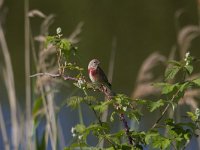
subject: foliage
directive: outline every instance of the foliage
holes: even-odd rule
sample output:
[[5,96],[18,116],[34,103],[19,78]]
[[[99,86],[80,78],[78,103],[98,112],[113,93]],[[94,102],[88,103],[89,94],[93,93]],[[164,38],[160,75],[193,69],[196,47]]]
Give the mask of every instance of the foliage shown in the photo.
[[[66,104],[70,107],[74,109],[81,106],[81,103],[88,105],[96,117],[96,121],[92,122],[87,126],[82,123],[72,127],[71,131],[73,140],[70,146],[65,148],[65,150],[74,149],[100,149],[99,143],[103,140],[106,141],[105,149],[110,150],[118,149],[131,150],[138,150],[146,148],[155,149],[184,149],[196,135],[197,130],[199,130],[199,121],[200,112],[197,108],[195,112],[186,112],[187,122],[176,122],[173,118],[163,117],[171,106],[175,110],[180,100],[184,95],[187,90],[192,90],[196,88],[200,88],[200,78],[191,79],[185,78],[192,75],[194,58],[188,53],[186,55],[184,60],[178,61],[169,61],[169,64],[165,72],[165,78],[164,82],[152,84],[161,90],[161,98],[152,100],[138,99],[134,100],[124,94],[117,94],[112,97],[100,102],[93,96],[88,94],[91,90],[95,92],[98,91],[98,85],[93,85],[93,83],[86,81],[82,72],[83,68],[70,61],[71,54],[75,54],[76,50],[68,40],[62,38],[61,30],[57,28],[57,35],[47,37],[46,46],[50,44],[54,46],[57,50],[58,68],[60,74],[64,76],[65,71],[67,68],[68,72],[75,72],[74,75],[77,80],[73,84],[84,93],[80,96],[73,96],[69,97]],[[140,131],[132,129],[130,131],[125,119],[135,120],[140,125],[140,121],[143,116],[143,112],[140,111],[140,105],[148,110],[150,114],[156,111],[161,111],[161,115],[150,129],[146,131]],[[123,124],[124,122],[124,129],[115,132],[111,131],[111,124],[115,122],[119,117]],[[101,115],[108,107],[111,111],[110,116],[109,115],[110,121],[104,122],[101,121]],[[95,147],[88,144],[88,137],[90,136],[95,137],[99,141]],[[41,108],[41,98],[35,101],[33,112],[35,114],[37,113],[37,109]],[[162,118],[165,123],[160,123]],[[131,139],[133,144],[129,144]],[[180,80],[176,81],[177,76]],[[127,116],[123,118],[122,116]]]

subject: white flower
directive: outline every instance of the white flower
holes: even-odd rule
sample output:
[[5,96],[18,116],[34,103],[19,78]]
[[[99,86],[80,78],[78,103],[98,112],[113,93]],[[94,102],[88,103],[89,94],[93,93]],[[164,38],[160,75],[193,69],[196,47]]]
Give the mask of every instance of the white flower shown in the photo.
[[80,141],[82,139],[83,135],[79,135],[78,138]]
[[77,134],[73,133],[72,136],[75,137],[76,135]]
[[74,133],[75,129],[73,126],[71,129],[71,133]]
[[63,31],[62,30],[59,26],[56,30],[56,33],[59,34]]
[[82,85],[84,83],[82,79],[79,79],[78,82],[79,85]]
[[186,58],[188,58],[190,54],[190,52],[187,52],[185,55]]

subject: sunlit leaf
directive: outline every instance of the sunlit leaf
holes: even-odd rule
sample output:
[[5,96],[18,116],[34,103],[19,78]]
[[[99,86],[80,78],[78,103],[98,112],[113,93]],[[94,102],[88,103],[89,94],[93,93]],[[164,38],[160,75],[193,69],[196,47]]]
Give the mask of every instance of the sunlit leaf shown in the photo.
[[116,115],[116,113],[117,112],[113,111],[110,117],[110,121],[113,122],[114,120],[114,115]]
[[166,80],[173,79],[180,70],[182,68],[179,66],[171,66],[167,68],[165,72],[165,78]]
[[159,87],[161,87],[162,91],[162,94],[168,94],[174,91],[174,90],[177,86],[179,84],[175,84],[163,83],[155,83],[154,86]]
[[200,78],[196,78],[198,79],[194,79],[193,82],[194,83],[199,86],[200,86]]
[[108,106],[114,102],[110,101],[105,101],[103,102],[102,102],[98,105],[96,105],[92,108],[95,108],[93,109],[101,113],[105,111],[108,107]]
[[148,132],[145,137],[145,142],[148,144],[152,145],[153,148],[164,149],[162,150],[169,149],[171,142],[169,139],[162,136],[157,132],[153,131],[149,132]]
[[83,133],[84,132],[86,128],[85,125],[81,124],[77,124],[74,128],[75,128],[76,132],[81,133]]
[[73,108],[75,108],[83,101],[83,97],[75,96],[70,97],[67,101],[67,105]]
[[188,117],[190,117],[193,122],[194,120],[194,122],[198,120],[199,116],[192,112],[187,112]]
[[193,66],[191,65],[188,65],[184,66],[187,71],[188,74],[191,74],[193,71]]
[[138,110],[132,110],[128,112],[126,112],[127,117],[136,121],[137,121],[138,124],[142,116],[142,113]]
[[160,100],[153,102],[155,101],[149,101],[148,104],[149,111],[152,112],[164,105],[164,100],[160,99]]
[[179,61],[171,60],[169,61],[168,62],[168,63],[174,65],[175,66],[179,66],[180,68],[181,64]]

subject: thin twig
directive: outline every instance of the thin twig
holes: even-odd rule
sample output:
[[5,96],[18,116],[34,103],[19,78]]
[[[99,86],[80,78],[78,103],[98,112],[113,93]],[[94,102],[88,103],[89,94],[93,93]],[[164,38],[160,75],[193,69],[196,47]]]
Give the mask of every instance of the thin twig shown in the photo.
[[[151,128],[152,129],[154,129],[158,124],[164,116],[166,113],[170,105],[170,103],[168,104],[167,105],[163,111],[162,111],[161,115],[154,124]],[[178,90],[177,91],[173,96],[170,101],[171,102],[172,102],[176,99],[175,98],[179,93],[180,89]]]
[[[69,80],[76,81],[77,83],[78,79],[73,77],[67,76],[61,75],[63,74],[59,74],[43,73],[38,73],[33,75],[29,76],[32,77],[33,77],[46,75],[54,78],[56,77],[60,77],[64,79],[65,80]],[[127,136],[129,141],[129,144],[133,145],[133,140],[131,136],[130,135],[130,129],[126,120],[124,116],[124,114],[119,114],[120,119],[123,123],[126,133]],[[112,90],[107,87],[103,87],[98,89],[100,90],[100,91],[105,94],[105,96],[109,99],[107,100],[111,100],[115,94]],[[99,117],[97,117],[99,121],[100,123],[101,121]],[[119,108],[114,106],[117,111]],[[86,94],[84,90],[84,92],[87,97],[87,92]],[[96,114],[95,110],[93,110],[93,111],[95,112],[95,116]],[[100,124],[102,124],[101,122]]]
[[[129,144],[133,145],[133,140],[130,134],[130,129],[123,113],[120,113],[118,114],[120,119],[122,122],[124,126],[125,131],[128,138]],[[109,100],[110,100],[116,95],[111,89],[107,87],[100,88],[100,91],[103,92],[108,99]],[[119,106],[115,104],[113,105],[116,110],[118,111],[122,108],[117,107]]]
[[130,129],[126,120],[124,114],[120,113],[122,114],[119,114],[120,119],[123,123],[125,130],[127,136],[129,141],[129,144],[133,145],[133,140],[131,136],[130,135]]
[[79,81],[77,80],[79,79],[72,77],[59,74],[45,73],[37,73],[30,76],[31,77],[41,76],[45,76],[54,77],[52,78],[60,77],[64,79],[65,80]]
[[58,74],[46,73],[36,73],[36,74],[29,76],[31,77],[42,76],[46,76],[44,75],[49,76],[54,78],[55,77],[60,77],[62,75]]
[[[96,118],[97,118],[100,125],[103,126],[103,122],[101,120],[100,116],[98,116],[98,115],[94,108],[93,108],[91,103],[87,103],[92,111],[94,112]],[[108,138],[104,135],[102,136],[112,145],[114,149],[116,149],[115,146],[115,144]],[[86,97],[87,96],[89,95],[87,93],[86,90],[83,90],[83,91]],[[107,134],[104,132],[103,130],[103,134]]]

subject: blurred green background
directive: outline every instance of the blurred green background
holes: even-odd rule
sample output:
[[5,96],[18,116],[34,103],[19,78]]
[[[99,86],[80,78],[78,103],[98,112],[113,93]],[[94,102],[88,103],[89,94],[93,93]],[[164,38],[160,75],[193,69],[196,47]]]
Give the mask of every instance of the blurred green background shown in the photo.
[[[144,0],[63,0],[30,0],[29,10],[37,9],[47,15],[52,14],[56,15],[55,21],[50,28],[49,34],[51,35],[55,34],[56,28],[61,27],[64,36],[69,36],[80,22],[84,23],[81,34],[79,35],[80,41],[77,45],[81,64],[87,71],[88,62],[95,57],[101,61],[101,66],[107,74],[112,45],[112,42],[115,37],[116,40],[116,50],[114,70],[112,85],[116,92],[122,92],[130,96],[134,88],[136,80],[137,74],[144,60],[153,52],[157,51],[166,56],[168,56],[173,46],[176,45],[177,37],[177,33],[176,22],[178,22],[179,28],[181,28],[187,25],[198,25],[198,9],[197,0],[152,0],[150,1]],[[12,61],[14,72],[16,91],[20,106],[24,105],[25,90],[24,49],[24,1],[5,0],[4,7],[7,11],[3,27],[5,28],[6,38]],[[33,18],[30,18],[31,29],[34,37],[40,34],[40,26],[42,19],[37,17]],[[190,49],[191,53],[198,57],[199,53],[200,55],[198,38]],[[7,101],[5,90],[3,85],[0,84],[1,101],[3,101],[3,105],[6,105]],[[175,13],[181,10],[184,12],[178,20],[175,19]],[[31,70],[31,74],[35,74],[35,69]]]
[[[64,36],[70,35],[78,23],[82,21],[84,24],[83,29],[80,35],[81,40],[78,44],[80,56],[81,56],[82,66],[87,67],[87,63],[93,58],[98,58],[101,62],[103,68],[107,73],[113,36],[117,38],[117,43],[113,81],[113,87],[117,90],[122,91],[130,95],[133,89],[137,73],[144,59],[151,53],[155,51],[159,51],[167,56],[172,47],[176,42],[176,36],[174,16],[176,11],[182,9],[186,12],[181,18],[180,23],[181,25],[190,24],[196,24],[198,21],[196,0],[155,0],[151,1],[137,0],[127,0],[125,1],[117,0],[51,0],[30,0],[30,10],[37,9],[48,15],[52,13],[56,15],[55,23],[50,28],[50,34],[54,34],[57,27],[61,27],[63,31]],[[23,97],[24,81],[24,13],[24,6],[23,1],[18,1],[6,0],[5,5],[8,9],[5,25],[6,31],[6,35],[13,63],[17,89],[17,93],[19,97]],[[39,35],[39,26],[42,20],[38,18],[31,18],[31,27],[34,35]]]

